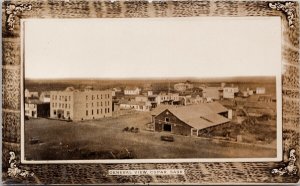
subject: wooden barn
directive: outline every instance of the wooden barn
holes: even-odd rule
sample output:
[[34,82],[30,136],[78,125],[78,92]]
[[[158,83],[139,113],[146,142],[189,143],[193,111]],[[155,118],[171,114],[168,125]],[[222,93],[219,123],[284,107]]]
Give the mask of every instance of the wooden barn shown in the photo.
[[230,121],[228,118],[230,110],[229,110],[216,101],[211,103],[203,103],[195,105],[178,107],[174,106],[166,106],[157,108],[152,114],[152,120],[154,123],[154,130],[158,132],[164,131],[165,132],[169,132],[174,134],[178,134],[187,136],[191,135],[192,136],[198,136],[201,130],[227,123]]

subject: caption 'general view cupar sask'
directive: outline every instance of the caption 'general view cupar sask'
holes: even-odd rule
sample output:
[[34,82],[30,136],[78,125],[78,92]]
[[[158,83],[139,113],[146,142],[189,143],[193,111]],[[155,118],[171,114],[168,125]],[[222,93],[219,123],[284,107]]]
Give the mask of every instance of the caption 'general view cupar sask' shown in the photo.
[[123,159],[166,159],[189,158],[272,158],[276,157],[276,123],[277,118],[276,105],[276,82],[275,77],[238,77],[234,78],[213,78],[199,79],[195,78],[181,79],[168,79],[164,80],[152,79],[114,80],[88,79],[35,80],[29,79],[25,80],[24,96],[25,160],[68,160]]

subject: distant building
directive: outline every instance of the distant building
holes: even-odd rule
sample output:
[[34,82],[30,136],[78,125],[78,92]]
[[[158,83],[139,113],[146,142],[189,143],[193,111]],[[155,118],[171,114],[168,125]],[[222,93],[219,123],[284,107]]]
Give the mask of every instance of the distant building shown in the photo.
[[266,93],[266,89],[263,87],[257,87],[256,90],[256,94],[265,94]]
[[148,90],[147,93],[148,96],[152,96],[153,95],[153,91],[152,90]]
[[51,98],[50,105],[50,117],[53,118],[71,120],[84,120],[97,119],[105,117],[112,117],[112,95],[111,91],[97,91],[89,89],[85,89],[85,91],[80,91],[70,87],[63,91],[51,91],[50,94]]
[[27,89],[25,89],[24,96],[26,98],[39,98],[39,96],[38,92],[31,92]]
[[32,102],[28,100],[25,100],[24,107],[25,105],[25,116],[27,116],[31,118],[37,118],[37,104]]
[[253,93],[254,91],[248,88],[247,89],[248,95],[251,95],[249,96],[253,95]]
[[227,123],[231,120],[228,119],[230,116],[229,110],[217,102],[211,103],[204,103],[196,105],[176,107],[177,106],[167,106],[159,108],[153,111],[152,116],[152,120],[154,123],[154,130],[158,132],[162,131],[177,134],[189,136],[189,135],[194,136],[198,136],[201,131],[208,128]]
[[44,91],[46,92],[42,92],[39,97],[40,101],[44,103],[50,103],[50,92],[48,91]]
[[223,90],[223,98],[232,99],[236,98],[235,97],[235,94],[239,92],[239,88],[237,87],[224,87]]
[[124,90],[124,95],[139,95],[141,90],[140,88],[136,87],[126,87]]
[[122,110],[128,110],[145,111],[150,111],[152,107],[151,103],[149,102],[151,101],[132,101],[124,100],[120,100],[119,107]]
[[184,92],[185,91],[193,88],[193,84],[189,83],[190,82],[186,82],[184,83],[178,83],[174,85],[174,89],[175,91]]
[[222,90],[222,88],[220,87],[204,87],[203,90],[203,98],[206,98],[208,100],[219,100],[221,96]]
[[161,99],[160,95],[150,95],[149,94],[148,99],[150,102],[152,106],[152,108],[155,108],[161,104]]
[[259,95],[258,101],[261,102],[269,103],[272,102],[276,102],[276,97],[271,95],[261,95],[260,97]]
[[161,92],[159,95],[161,99],[160,102],[166,104],[178,104],[180,101],[179,97],[179,93],[171,93]]
[[135,99],[136,102],[147,102],[148,101],[148,97],[146,96],[136,96]]
[[27,116],[31,118],[35,118],[40,117],[48,118],[50,115],[50,103],[46,102],[42,102],[42,101],[36,98],[29,98],[31,99],[26,99],[24,103],[25,111],[25,116]]

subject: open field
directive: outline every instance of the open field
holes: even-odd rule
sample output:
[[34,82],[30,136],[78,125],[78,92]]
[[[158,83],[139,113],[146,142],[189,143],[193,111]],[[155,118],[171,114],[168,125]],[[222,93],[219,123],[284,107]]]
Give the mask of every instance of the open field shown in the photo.
[[[174,135],[175,141],[171,142],[161,141],[159,138],[167,133],[145,131],[145,124],[150,121],[150,113],[135,113],[134,118],[128,114],[117,118],[106,118],[98,120],[79,122],[69,122],[45,119],[31,119],[25,121],[25,160],[49,160],[80,159],[121,159],[130,158],[145,159],[168,158],[262,158],[270,158],[276,156],[276,149],[263,146],[256,146],[252,144],[234,143],[212,139]],[[136,127],[140,129],[138,133],[126,132],[121,131],[126,127]],[[30,144],[30,140],[33,136],[41,141],[35,144]],[[127,155],[130,151],[130,156]]]

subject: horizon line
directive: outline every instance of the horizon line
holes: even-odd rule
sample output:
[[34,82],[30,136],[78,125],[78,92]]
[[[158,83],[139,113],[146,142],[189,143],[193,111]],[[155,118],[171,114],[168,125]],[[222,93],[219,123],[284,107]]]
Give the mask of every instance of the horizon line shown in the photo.
[[219,76],[215,77],[211,76],[203,77],[187,77],[189,76],[183,77],[118,77],[120,78],[101,77],[97,78],[93,77],[81,77],[75,78],[77,77],[65,78],[24,78],[26,80],[146,80],[144,79],[151,80],[166,80],[171,79],[169,80],[184,79],[220,79],[225,78],[223,79],[236,78],[267,78],[276,77],[276,75],[263,75],[259,76],[253,75],[250,75],[246,76]]

